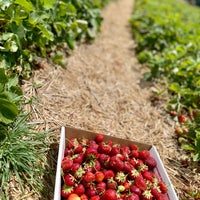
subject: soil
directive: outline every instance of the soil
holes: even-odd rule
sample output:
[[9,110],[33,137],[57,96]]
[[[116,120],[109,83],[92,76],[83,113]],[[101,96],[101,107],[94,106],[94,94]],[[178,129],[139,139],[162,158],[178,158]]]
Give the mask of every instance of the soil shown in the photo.
[[[152,91],[159,88],[143,80],[143,73],[146,69],[138,63],[134,51],[135,43],[131,35],[131,31],[129,25],[129,20],[133,11],[134,1],[126,0],[118,0],[110,3],[103,11],[102,15],[104,19],[100,33],[92,44],[78,46],[67,59],[67,64],[66,69],[52,65],[44,60],[44,69],[35,72],[31,80],[24,82],[23,89],[27,98],[37,97],[38,101],[26,109],[32,110],[32,123],[37,123],[38,131],[45,130],[52,132],[59,137],[60,126],[70,126],[102,133],[119,137],[126,138],[155,145],[179,197],[183,189],[188,185],[194,189],[194,178],[195,174],[190,167],[186,168],[180,163],[183,153],[178,146],[173,130],[174,124],[164,110],[164,103],[161,101],[156,101],[156,106],[152,104],[151,97]],[[31,195],[27,198],[14,198],[17,199],[37,199]],[[53,187],[50,192],[53,193]]]

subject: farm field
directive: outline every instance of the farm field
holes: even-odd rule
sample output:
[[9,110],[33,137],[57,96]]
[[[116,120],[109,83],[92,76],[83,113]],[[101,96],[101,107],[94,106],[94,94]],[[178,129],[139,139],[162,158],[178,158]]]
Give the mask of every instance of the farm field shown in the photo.
[[[40,60],[39,65],[32,73],[29,79],[22,79],[21,87],[26,101],[32,103],[24,105],[24,110],[30,112],[29,124],[34,125],[35,132],[45,132],[46,140],[51,143],[59,141],[60,126],[69,126],[106,134],[123,138],[130,139],[155,145],[158,151],[175,189],[180,200],[193,199],[198,199],[197,195],[200,191],[200,171],[198,162],[188,162],[189,153],[182,148],[177,141],[178,137],[174,132],[176,125],[175,121],[169,114],[169,107],[167,107],[169,100],[169,96],[165,93],[159,97],[152,94],[162,90],[166,86],[157,80],[153,81],[148,81],[144,79],[144,73],[149,71],[148,64],[140,61],[145,58],[145,54],[149,59],[150,52],[138,54],[138,44],[140,36],[133,38],[132,31],[134,32],[131,18],[137,5],[137,1],[123,0],[110,1],[102,11],[102,22],[101,31],[90,42],[83,38],[78,42],[82,45],[76,45],[70,50],[64,53],[64,59],[61,61],[59,56],[57,64],[51,62],[49,58]],[[36,193],[27,186],[23,195],[19,189],[15,177],[9,184],[9,199],[26,200],[49,199],[53,199],[56,157],[56,151],[52,146],[45,154],[52,171],[45,178],[46,182],[44,182],[46,189],[40,193]],[[62,62],[63,67],[58,66]],[[63,53],[63,48],[59,52]]]

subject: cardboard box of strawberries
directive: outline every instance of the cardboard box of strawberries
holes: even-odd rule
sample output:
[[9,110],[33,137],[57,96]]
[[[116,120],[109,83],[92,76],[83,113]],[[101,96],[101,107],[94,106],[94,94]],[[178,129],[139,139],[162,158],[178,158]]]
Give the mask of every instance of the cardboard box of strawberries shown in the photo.
[[54,200],[136,200],[178,200],[178,198],[171,182],[158,153],[155,146],[124,139],[83,130],[67,127],[61,127],[61,133],[58,156],[54,195]]

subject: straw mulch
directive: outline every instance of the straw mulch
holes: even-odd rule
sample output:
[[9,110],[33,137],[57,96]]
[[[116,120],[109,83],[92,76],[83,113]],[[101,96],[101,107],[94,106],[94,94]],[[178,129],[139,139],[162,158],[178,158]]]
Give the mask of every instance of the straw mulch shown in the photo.
[[[178,195],[182,194],[182,189],[189,185],[193,189],[197,189],[197,175],[192,167],[185,168],[179,160],[184,159],[183,153],[178,147],[173,131],[173,123],[163,109],[164,104],[158,100],[157,106],[153,106],[150,100],[151,92],[155,87],[144,82],[142,74],[145,68],[138,64],[133,49],[135,45],[130,33],[128,22],[133,9],[133,1],[127,0],[113,1],[103,12],[103,16],[104,20],[101,32],[92,45],[82,45],[76,48],[67,59],[68,65],[64,68],[53,66],[44,60],[44,70],[35,71],[32,79],[24,82],[23,89],[28,99],[35,95],[40,100],[29,107],[33,114],[33,123],[38,123],[38,131],[43,130],[53,130],[59,137],[59,130],[61,126],[74,126],[72,127],[98,132],[123,138],[127,138],[155,145],[156,146],[167,171]],[[37,84],[42,86],[36,90],[33,86]],[[33,199],[37,199],[34,195]],[[53,193],[53,187],[51,192]]]

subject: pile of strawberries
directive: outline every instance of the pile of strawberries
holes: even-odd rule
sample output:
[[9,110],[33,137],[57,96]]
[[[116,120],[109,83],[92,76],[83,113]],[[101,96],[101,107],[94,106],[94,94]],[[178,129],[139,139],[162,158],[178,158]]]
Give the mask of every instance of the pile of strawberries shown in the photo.
[[166,194],[167,190],[165,183],[161,180],[159,176],[153,172],[153,170],[157,164],[154,158],[150,154],[149,150],[139,150],[138,146],[134,144],[127,146],[123,146],[118,144],[114,144],[110,141],[105,142],[103,134],[97,134],[93,140],[82,138],[71,138],[65,150],[65,155],[61,163],[62,169],[62,186],[61,195],[63,200],[143,200],[167,200],[168,198]]

